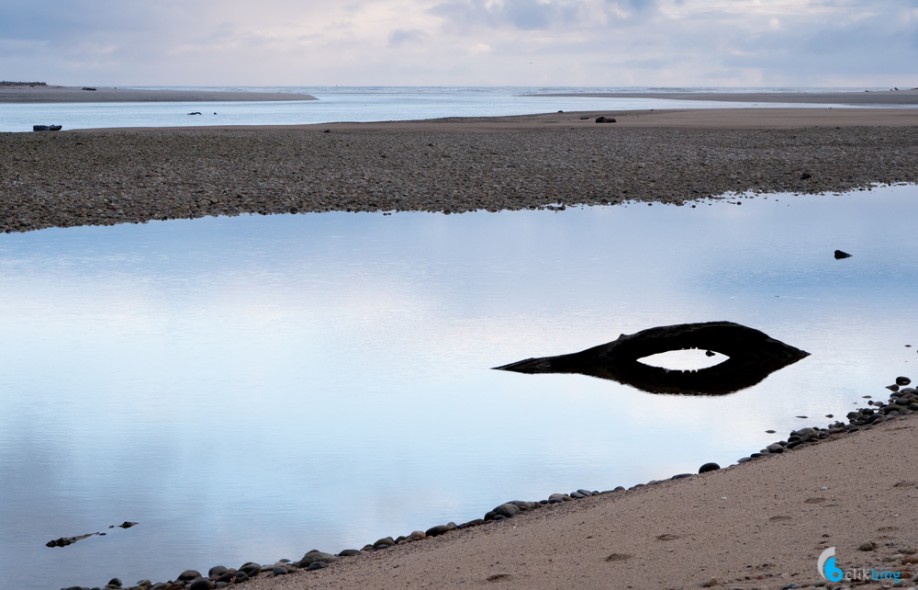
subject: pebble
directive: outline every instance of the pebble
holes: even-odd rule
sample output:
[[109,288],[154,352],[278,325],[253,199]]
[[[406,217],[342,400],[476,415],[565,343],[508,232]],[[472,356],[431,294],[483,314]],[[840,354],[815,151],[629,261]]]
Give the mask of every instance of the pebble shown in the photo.
[[189,570],[191,569],[183,571],[177,578],[180,581],[190,581],[202,577],[201,573],[196,570]]
[[721,469],[718,464],[713,462],[709,462],[704,464],[700,467],[698,472],[699,474],[717,470]]
[[305,568],[316,562],[325,562],[330,563],[335,561],[339,558],[334,555],[313,549],[307,552],[296,564],[299,568]]
[[446,533],[457,528],[455,523],[451,522],[444,525],[438,525],[429,529],[425,531],[425,535],[429,537],[433,537],[441,535]]

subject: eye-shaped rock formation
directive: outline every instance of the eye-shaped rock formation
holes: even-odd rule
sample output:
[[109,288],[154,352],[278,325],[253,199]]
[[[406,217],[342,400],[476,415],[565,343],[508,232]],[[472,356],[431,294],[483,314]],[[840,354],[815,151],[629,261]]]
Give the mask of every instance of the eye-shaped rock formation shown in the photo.
[[[770,337],[760,331],[736,323],[718,322],[683,324],[651,328],[631,335],[621,335],[617,340],[572,354],[528,359],[494,368],[524,373],[578,373],[617,381],[651,393],[698,395],[723,395],[747,388],[760,382],[773,372],[796,362],[810,354]],[[684,349],[698,349],[718,352],[730,358],[717,365],[695,371],[680,371],[650,366],[638,360],[655,354]]]

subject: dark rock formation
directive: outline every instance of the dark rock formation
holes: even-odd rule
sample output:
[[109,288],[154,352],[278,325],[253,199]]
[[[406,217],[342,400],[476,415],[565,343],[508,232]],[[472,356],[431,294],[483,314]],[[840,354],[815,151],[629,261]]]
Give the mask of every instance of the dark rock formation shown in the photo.
[[[806,357],[808,353],[774,339],[757,330],[731,322],[710,322],[656,327],[630,335],[621,335],[617,340],[576,353],[550,357],[532,358],[501,366],[495,369],[527,373],[576,373],[613,380],[653,393],[700,395],[723,395],[749,387],[761,381],[771,373]],[[696,348],[718,352],[730,358],[717,365],[696,371],[676,371],[650,366],[638,360],[652,355],[670,351]]]

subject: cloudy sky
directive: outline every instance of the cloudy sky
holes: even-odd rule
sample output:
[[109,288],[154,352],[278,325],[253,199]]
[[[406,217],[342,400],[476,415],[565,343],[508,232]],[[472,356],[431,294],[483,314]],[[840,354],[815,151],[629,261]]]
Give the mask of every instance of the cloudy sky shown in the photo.
[[0,79],[82,85],[528,85],[651,86],[781,86],[918,87],[918,0],[115,0],[0,0]]

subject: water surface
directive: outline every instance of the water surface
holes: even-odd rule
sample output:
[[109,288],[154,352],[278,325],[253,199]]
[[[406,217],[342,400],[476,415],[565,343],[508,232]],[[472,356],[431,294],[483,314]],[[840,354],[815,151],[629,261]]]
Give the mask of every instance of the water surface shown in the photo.
[[[918,242],[904,220],[918,218],[918,187],[900,186],[835,196],[769,196],[679,207],[641,205],[454,215],[423,213],[334,213],[197,219],[95,228],[52,229],[0,236],[0,556],[6,584],[23,589],[102,585],[115,575],[125,581],[173,579],[185,568],[299,557],[312,547],[333,552],[445,522],[470,520],[508,499],[537,499],[579,488],[606,489],[697,470],[707,460],[727,464],[757,449],[794,427],[831,422],[824,414],[842,416],[866,395],[884,396],[883,386],[916,365],[918,312],[912,303],[918,284]],[[653,326],[716,320],[741,322],[812,354],[752,388],[718,398],[652,395],[605,380],[578,375],[522,375],[489,369],[522,358],[572,352]],[[53,538],[97,531],[127,519],[141,524],[55,550],[43,546]],[[855,255],[839,262],[831,256],[837,247]]]
[[[335,122],[411,120],[459,116],[469,117],[535,114],[558,111],[606,111],[656,109],[781,107],[787,104],[672,100],[668,99],[602,98],[583,96],[534,96],[533,93],[548,93],[697,91],[735,92],[739,89],[580,88],[576,87],[548,88],[513,87],[242,87],[181,87],[182,90],[250,91],[306,93],[315,96],[315,101],[162,102],[132,103],[0,104],[0,131],[31,131],[34,124],[60,124],[66,129],[129,127],[160,127],[226,125],[293,125]],[[791,105],[811,109],[830,105]],[[192,112],[202,112],[200,116],[188,116]],[[762,89],[767,92],[790,89]]]

